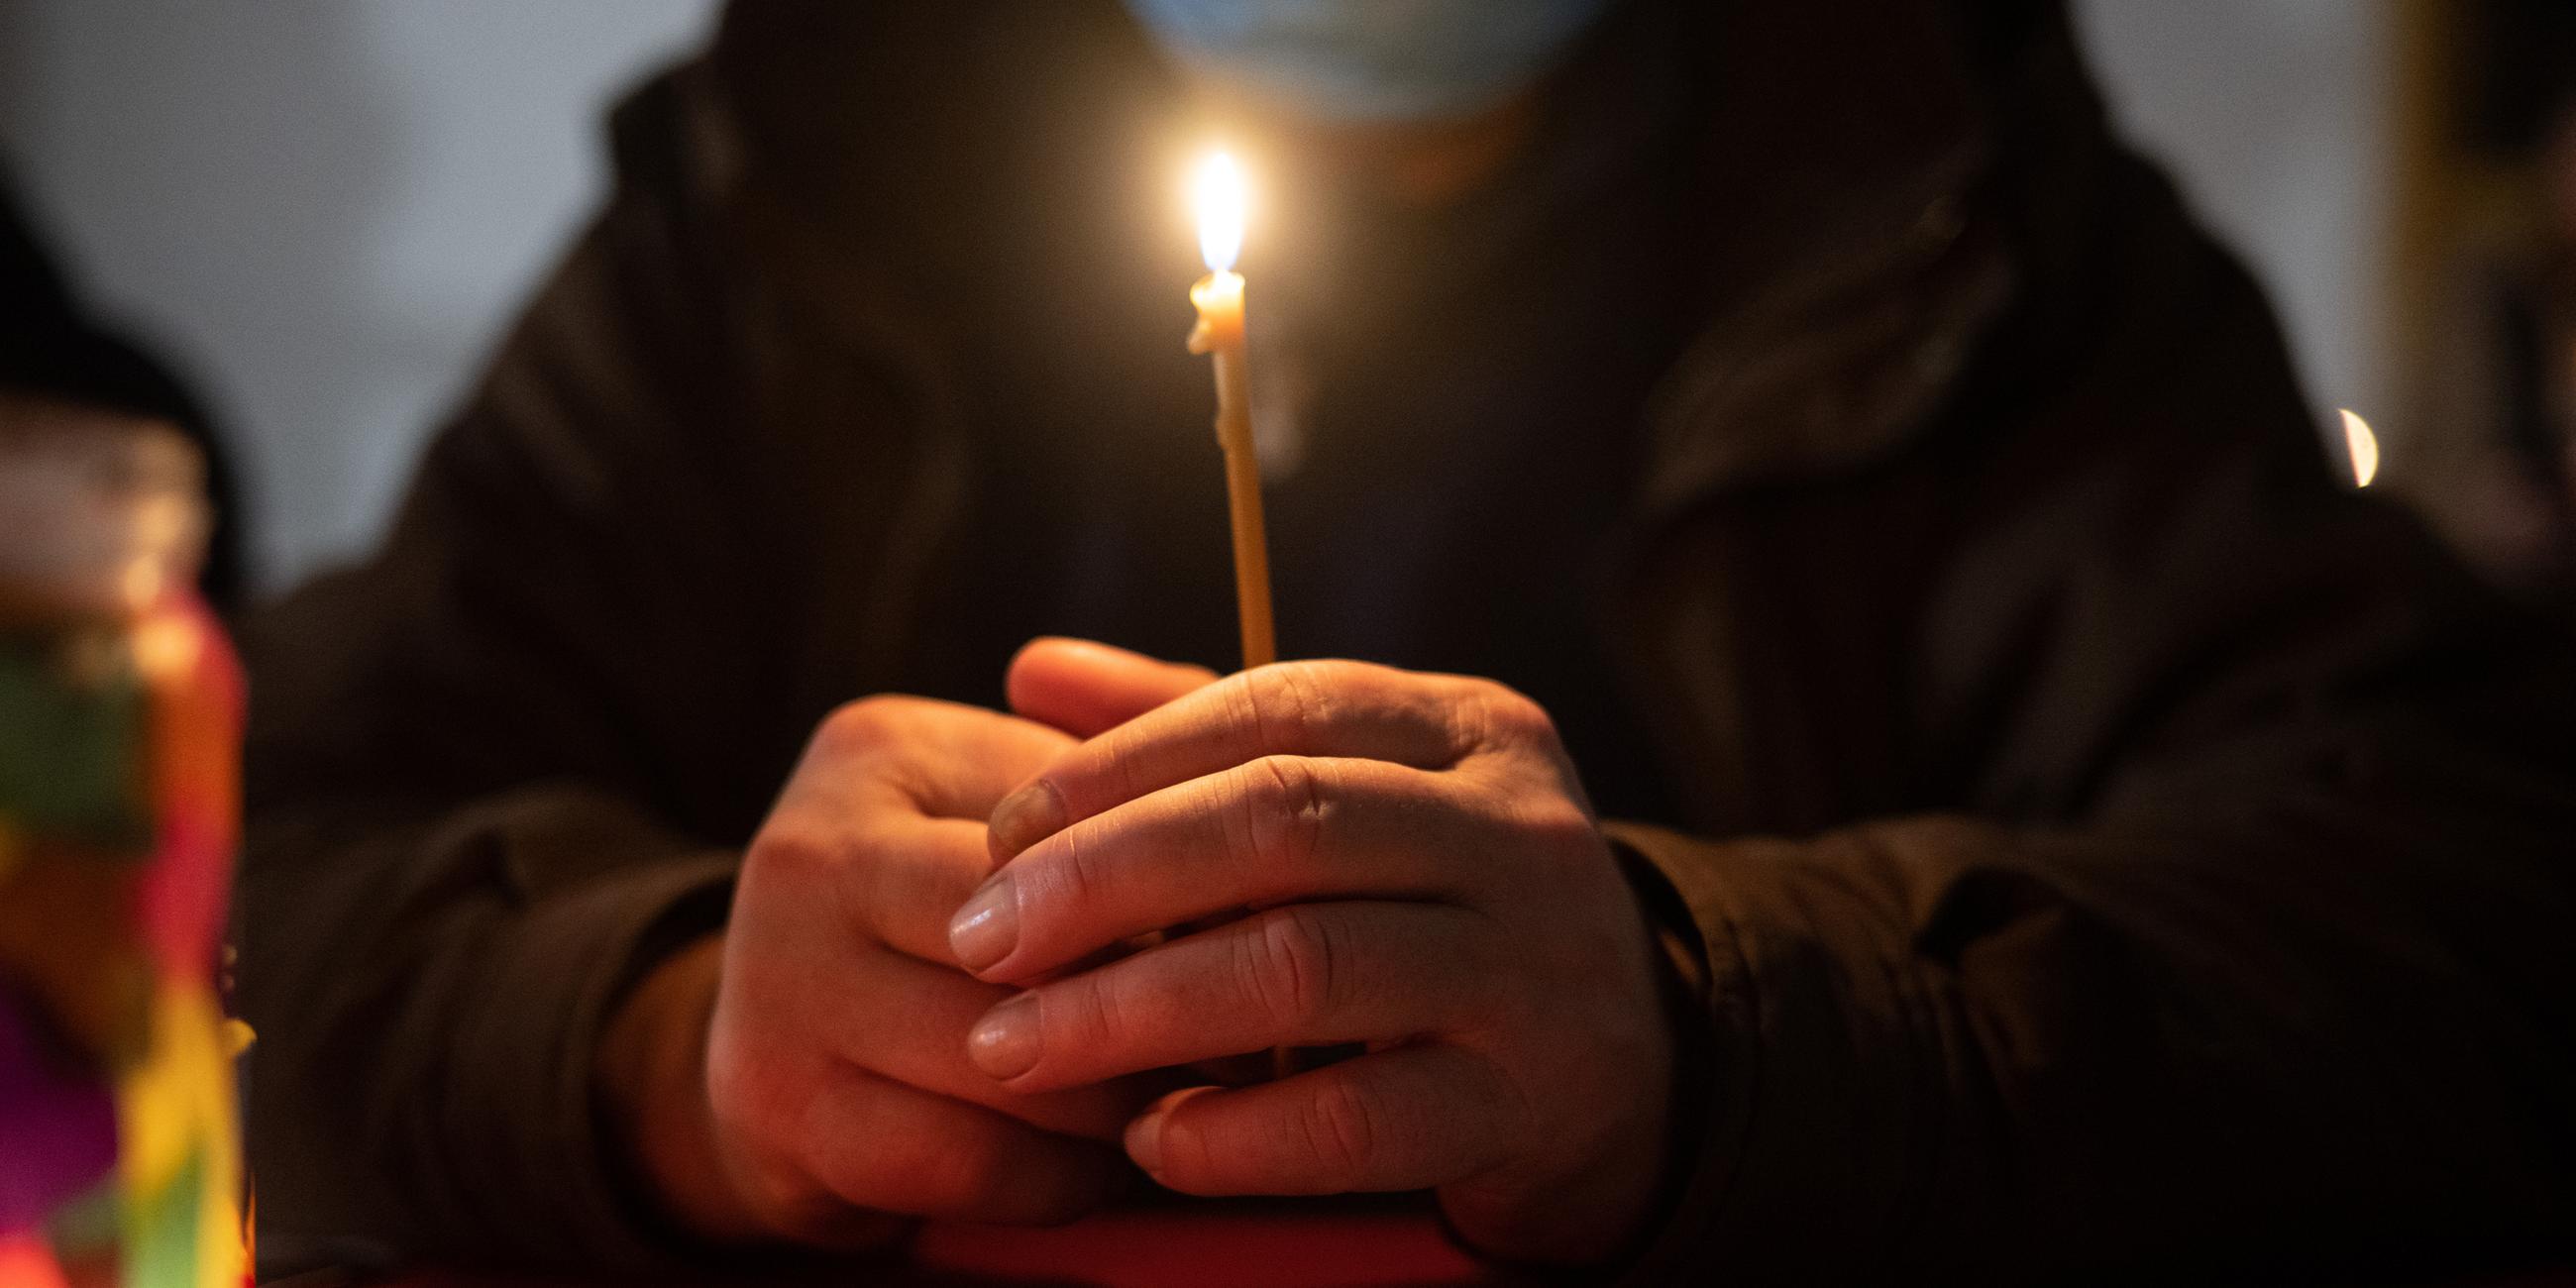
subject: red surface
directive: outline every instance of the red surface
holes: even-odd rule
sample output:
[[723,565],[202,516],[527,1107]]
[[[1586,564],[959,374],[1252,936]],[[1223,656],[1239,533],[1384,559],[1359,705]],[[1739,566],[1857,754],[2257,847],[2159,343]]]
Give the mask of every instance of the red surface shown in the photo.
[[[1321,1206],[1212,1204],[1111,1212],[1065,1228],[1040,1230],[935,1225],[925,1232],[908,1269],[872,1262],[782,1277],[656,1281],[660,1288],[1062,1288],[1500,1288],[1520,1280],[1480,1269],[1447,1241],[1427,1212]],[[341,1288],[361,1282],[375,1288],[603,1288],[624,1279],[565,1280],[427,1274],[390,1281],[355,1281],[334,1276],[286,1281],[291,1288]],[[2576,1288],[2576,1268],[2518,1274],[2473,1276],[2449,1282],[2452,1288]]]
[[[1509,1282],[1489,1276],[1445,1238],[1431,1214],[1420,1208],[1274,1203],[1147,1207],[1108,1213],[1059,1229],[1025,1229],[936,1224],[923,1233],[905,1270],[872,1263],[787,1277],[740,1281],[716,1276],[695,1281],[707,1288],[749,1282],[817,1288],[1271,1288],[1453,1288]],[[398,1279],[382,1288],[574,1288],[609,1282],[426,1274]]]
[[1452,1285],[1485,1283],[1476,1264],[1450,1243],[1427,1213],[1218,1208],[1203,1211],[1159,1209],[1109,1213],[1053,1231],[937,1225],[926,1232],[916,1248],[916,1260],[929,1267],[987,1280],[1084,1285],[1088,1288],[1193,1288],[1220,1283],[1235,1288],[1390,1288],[1397,1285]]

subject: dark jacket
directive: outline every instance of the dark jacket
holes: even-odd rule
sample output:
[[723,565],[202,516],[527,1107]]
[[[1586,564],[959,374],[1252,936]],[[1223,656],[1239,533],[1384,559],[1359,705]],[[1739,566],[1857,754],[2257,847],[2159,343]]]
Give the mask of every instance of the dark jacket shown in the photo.
[[[1635,416],[1638,451],[1593,632],[1670,805],[1659,819],[1614,825],[1687,984],[1684,1163],[1639,1281],[1873,1281],[1922,1272],[1999,1280],[2180,1259],[2252,1267],[2563,1240],[2576,1210],[2576,692],[2565,643],[2480,591],[2404,516],[2342,482],[2255,287],[2184,217],[2168,184],[2111,139],[2056,4],[1646,5],[1699,113],[1669,198],[1697,239],[1673,268],[1689,324]],[[736,4],[710,55],[647,86],[616,118],[617,190],[432,449],[386,546],[363,567],[309,585],[250,634],[256,695],[241,997],[260,1034],[251,1116],[263,1214],[280,1234],[357,1233],[454,1256],[649,1259],[661,1244],[595,1120],[588,1062],[607,1008],[656,955],[720,924],[731,866],[814,722],[840,700],[893,688],[993,700],[1012,586],[954,585],[960,551],[1001,518],[977,500],[1052,407],[1069,437],[1100,407],[1171,425],[1199,472],[1164,517],[1178,545],[1221,547],[1203,369],[1177,351],[1190,249],[1165,213],[1173,88],[1112,4]],[[1118,642],[1167,643],[1141,618]]]

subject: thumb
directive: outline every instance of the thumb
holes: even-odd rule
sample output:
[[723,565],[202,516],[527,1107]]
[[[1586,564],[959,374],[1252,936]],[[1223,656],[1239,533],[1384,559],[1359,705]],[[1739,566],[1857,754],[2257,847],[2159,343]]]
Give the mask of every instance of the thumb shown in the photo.
[[1040,637],[1022,648],[1008,667],[1006,689],[1009,703],[1014,712],[1082,739],[1092,737],[1215,680],[1217,674],[1198,666],[1166,662],[1104,644],[1058,637]]

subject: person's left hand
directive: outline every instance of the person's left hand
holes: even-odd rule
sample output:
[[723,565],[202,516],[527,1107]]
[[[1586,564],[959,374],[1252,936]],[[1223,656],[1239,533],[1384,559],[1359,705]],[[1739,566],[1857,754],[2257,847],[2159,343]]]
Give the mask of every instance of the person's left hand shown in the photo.
[[[1078,746],[996,808],[990,831],[1000,870],[951,923],[951,947],[982,979],[1032,986],[987,1014],[968,1039],[977,1065],[1015,1091],[1054,1089],[1281,1046],[1368,1043],[1368,1054],[1277,1082],[1236,1089],[1197,1087],[1165,1098],[1127,1128],[1128,1154],[1162,1185],[1191,1194],[1298,1194],[1433,1189],[1457,1230],[1478,1249],[1505,1258],[1581,1263],[1612,1255],[1643,1223],[1665,1157],[1673,1042],[1658,996],[1651,931],[1602,837],[1545,711],[1498,683],[1345,662],[1289,662],[1214,682]],[[1014,663],[1013,700],[1029,715],[1085,703],[1056,679],[1042,644]],[[1214,920],[1216,924],[1102,963],[1132,936]]]

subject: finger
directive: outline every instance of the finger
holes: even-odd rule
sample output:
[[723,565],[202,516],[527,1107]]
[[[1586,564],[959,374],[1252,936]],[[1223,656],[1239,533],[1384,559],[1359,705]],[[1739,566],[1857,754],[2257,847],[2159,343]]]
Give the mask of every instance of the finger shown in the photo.
[[1489,1171],[1507,1158],[1510,1141],[1531,1131],[1519,1096],[1489,1062],[1457,1047],[1426,1043],[1372,1054],[1287,1079],[1242,1089],[1186,1091],[1167,1098],[1131,1125],[1125,1139],[1128,1155],[1166,1188],[1194,1195],[1281,1195],[1400,1191],[1438,1187]]
[[1123,1186],[1126,1167],[1113,1151],[1094,1143],[1045,1132],[988,1109],[947,1098],[851,1068],[819,1090],[805,1107],[806,1167],[817,1181],[852,1206],[924,1217],[1001,1224],[1049,1224],[1069,1220],[1111,1198]]
[[814,791],[848,793],[869,804],[894,801],[931,817],[985,820],[998,801],[1076,744],[1068,735],[1035,722],[967,705],[899,695],[877,695],[840,706],[822,721],[797,771],[796,780],[815,779]]
[[1490,1020],[1495,970],[1484,952],[1480,914],[1438,905],[1345,901],[1274,909],[1179,939],[1010,998],[976,1023],[966,1045],[980,1071],[1024,1093],[1079,1086],[1121,1075],[1281,1046],[1393,1040],[1480,1027]]
[[[1509,690],[1456,677],[1423,675],[1355,662],[1280,662],[1206,685],[1079,745],[1001,803],[991,816],[995,858],[1005,860],[1059,829],[1144,794],[1272,754],[1382,759],[1426,769],[1448,768],[1476,747],[1486,716]],[[1536,705],[1509,695],[1535,713]]]
[[902,811],[866,811],[841,800],[821,800],[807,792],[804,799],[783,805],[762,828],[745,859],[737,900],[764,899],[781,911],[813,920],[805,929],[816,936],[885,945],[927,961],[955,965],[946,929],[956,910],[991,873],[981,825],[957,819],[937,820]]
[[1145,796],[1053,834],[999,870],[959,908],[949,930],[955,960],[987,979],[1024,981],[1124,939],[1247,907],[1336,897],[1462,898],[1482,873],[1474,855],[1505,852],[1510,838],[1459,798],[1465,789],[1434,774],[1381,761],[1271,756]]
[[1149,1096],[1130,1086],[1096,1078],[1055,1088],[1013,1089],[985,1074],[967,1058],[969,1033],[984,1015],[1018,995],[1014,990],[982,983],[954,971],[882,952],[864,956],[841,986],[851,1001],[824,1011],[830,1048],[855,1064],[906,1085],[989,1108],[1049,1131],[1111,1143]]
[[1199,666],[1168,662],[1099,643],[1056,637],[1042,637],[1021,648],[1008,667],[1006,686],[1011,710],[1080,738],[1089,738],[1218,679],[1215,673]]
[[[808,888],[833,891],[844,912],[844,924],[864,939],[926,962],[952,967],[958,964],[946,930],[956,911],[992,874],[982,826],[962,820],[898,815],[877,817],[869,834],[845,842],[846,852],[822,854],[803,860],[827,868],[830,885],[816,884]],[[763,837],[763,860],[773,865],[780,862],[778,837]]]

